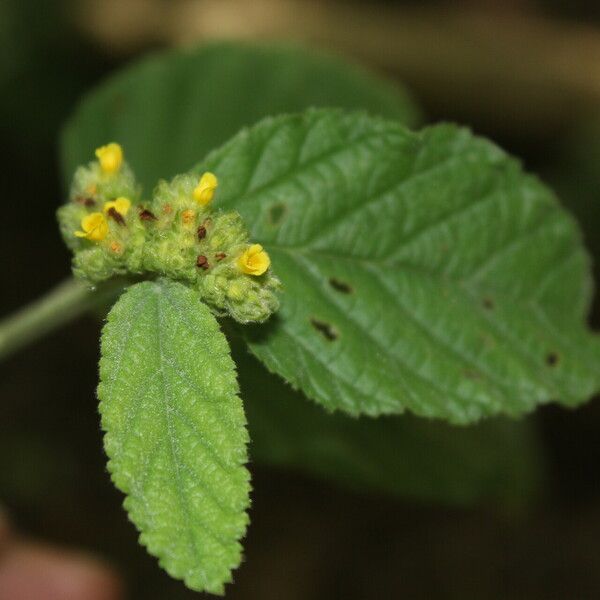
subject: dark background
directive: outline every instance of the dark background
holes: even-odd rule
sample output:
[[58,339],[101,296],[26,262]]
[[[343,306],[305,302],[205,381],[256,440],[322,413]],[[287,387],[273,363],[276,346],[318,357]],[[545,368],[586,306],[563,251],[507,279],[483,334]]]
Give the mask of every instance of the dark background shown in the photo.
[[[227,598],[260,599],[472,598],[591,599],[600,597],[600,488],[598,484],[600,405],[596,401],[575,412],[545,406],[533,418],[541,431],[546,459],[546,485],[538,501],[527,512],[508,518],[502,511],[485,506],[462,509],[417,505],[398,498],[352,493],[295,473],[252,467],[254,483],[252,523],[245,545],[246,560],[227,592]],[[556,186],[564,202],[578,215],[597,266],[600,258],[600,74],[593,70],[594,56],[600,66],[600,5],[594,1],[517,1],[507,2],[319,2],[317,12],[324,20],[317,33],[301,28],[299,37],[310,44],[335,48],[407,84],[431,121],[450,119],[471,125],[477,133],[488,135]],[[231,25],[231,12],[212,11],[210,19],[201,20],[202,11],[220,3],[123,0],[116,2],[49,2],[29,0],[4,0],[0,8],[0,98],[1,180],[0,255],[2,259],[0,314],[6,314],[43,293],[69,274],[69,254],[59,238],[54,213],[63,196],[57,159],[59,129],[84,91],[126,62],[149,49],[225,35],[263,37],[268,2],[256,2],[258,24]],[[100,321],[87,316],[0,364],[0,498],[21,531],[52,542],[91,549],[114,563],[125,578],[130,598],[185,598],[194,596],[163,573],[140,546],[105,471],[95,396]],[[372,16],[372,45],[356,36],[343,37],[328,13]],[[315,11],[315,2],[283,2],[271,32],[278,37],[295,37],[294,10]],[[159,27],[164,10],[179,11],[184,4],[194,5],[201,23],[195,29],[190,18],[173,18],[168,27]],[[382,13],[420,33],[407,43],[379,18]],[[471,57],[462,68],[455,68],[462,55]],[[597,298],[593,321],[599,325]]]

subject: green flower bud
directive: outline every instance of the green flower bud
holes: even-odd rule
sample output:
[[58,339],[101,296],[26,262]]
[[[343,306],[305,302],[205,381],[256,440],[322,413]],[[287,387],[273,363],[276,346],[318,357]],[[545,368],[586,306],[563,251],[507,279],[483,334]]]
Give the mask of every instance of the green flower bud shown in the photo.
[[116,144],[109,144],[97,150],[98,160],[76,170],[71,192],[71,201],[59,209],[58,216],[62,234],[67,244],[74,252],[73,267],[75,275],[96,283],[114,276],[130,274],[154,276],[161,275],[183,282],[193,287],[218,315],[229,315],[240,322],[265,321],[278,307],[279,282],[271,273],[269,256],[259,244],[249,244],[247,230],[238,212],[213,211],[212,201],[219,182],[213,173],[204,173],[199,179],[192,175],[179,175],[169,182],[158,182],[151,203],[140,204],[140,193],[132,173],[124,162],[121,148]]

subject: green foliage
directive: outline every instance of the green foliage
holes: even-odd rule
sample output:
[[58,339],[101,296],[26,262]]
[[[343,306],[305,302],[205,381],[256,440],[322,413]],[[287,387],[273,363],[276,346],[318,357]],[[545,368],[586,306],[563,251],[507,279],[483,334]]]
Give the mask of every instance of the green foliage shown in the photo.
[[417,123],[418,111],[405,92],[398,86],[381,80],[340,60],[314,52],[285,46],[218,43],[190,51],[163,53],[143,60],[122,71],[88,95],[64,131],[62,142],[62,159],[65,182],[70,182],[74,170],[88,158],[95,148],[111,140],[118,141],[126,147],[130,162],[146,191],[150,191],[159,178],[169,178],[188,169],[210,151],[223,143],[241,129],[269,115],[303,110],[310,106],[332,106],[351,109],[366,109],[410,125]]
[[198,170],[212,169],[223,182],[218,203],[222,208],[239,210],[256,238],[268,248],[286,293],[278,319],[247,336],[253,352],[269,367],[326,408],[373,415],[400,413],[407,409],[418,415],[465,423],[496,414],[519,415],[553,399],[571,407],[589,398],[598,388],[598,341],[585,330],[583,321],[591,294],[588,259],[575,224],[548,189],[494,145],[454,126],[442,125],[413,134],[398,124],[361,114],[332,111],[310,111],[303,115],[269,119],[241,134],[206,159]]
[[494,419],[466,428],[458,428],[440,422],[424,420],[409,416],[388,416],[373,420],[365,418],[355,419],[342,414],[328,414],[270,373],[238,343],[233,345],[234,357],[239,373],[241,392],[248,419],[250,436],[250,454],[252,461],[279,467],[293,467],[357,491],[372,490],[428,502],[443,502],[459,506],[466,506],[485,501],[519,508],[529,503],[539,487],[541,462],[539,442],[532,422]]
[[193,291],[178,283],[159,280],[135,284],[120,298],[111,311],[102,335],[102,355],[98,393],[110,473],[116,486],[127,495],[124,505],[141,533],[140,540],[172,576],[183,579],[191,589],[222,593],[224,583],[231,581],[230,571],[240,563],[241,547],[238,541],[244,534],[247,523],[246,509],[249,503],[249,474],[245,468],[247,436],[246,422],[238,391],[234,366],[227,343],[214,317]]
[[[236,131],[269,114],[300,111],[310,105],[364,108],[394,121],[332,109],[267,119],[243,131],[197,166],[194,172],[214,171],[221,181],[214,205],[226,225],[199,238],[195,220],[187,235],[164,215],[208,217],[188,202],[197,178],[188,175],[158,184],[143,231],[143,251],[134,257],[143,266],[126,272],[158,274],[190,285],[161,280],[134,285],[115,305],[103,335],[99,396],[110,470],[116,485],[128,495],[125,504],[146,545],[168,571],[195,589],[221,593],[240,557],[239,539],[246,529],[249,485],[245,467],[247,434],[229,349],[203,299],[219,314],[230,294],[229,285],[197,271],[192,259],[215,237],[246,244],[246,230],[267,248],[285,288],[281,312],[261,327],[244,328],[243,337],[266,367],[330,411],[385,416],[378,420],[326,414],[238,348],[235,352],[250,419],[253,458],[270,464],[295,466],[355,488],[370,488],[418,498],[464,504],[487,498],[517,503],[537,484],[536,439],[528,424],[498,420],[465,430],[396,414],[407,412],[463,424],[499,414],[518,416],[551,399],[573,407],[599,388],[600,343],[583,325],[591,294],[588,260],[576,226],[547,188],[498,148],[458,127],[443,125],[412,134],[403,124],[414,124],[417,112],[401,90],[329,58],[288,48],[217,44],[195,51],[163,54],[133,65],[88,96],[64,132],[62,151],[67,176],[98,146],[112,140],[122,143],[145,189],[184,170]],[[113,252],[129,243],[118,223],[109,222],[106,238],[69,241],[76,251],[99,241]],[[70,206],[62,233],[69,235],[89,210]],[[148,208],[145,202],[122,218],[126,226]]]

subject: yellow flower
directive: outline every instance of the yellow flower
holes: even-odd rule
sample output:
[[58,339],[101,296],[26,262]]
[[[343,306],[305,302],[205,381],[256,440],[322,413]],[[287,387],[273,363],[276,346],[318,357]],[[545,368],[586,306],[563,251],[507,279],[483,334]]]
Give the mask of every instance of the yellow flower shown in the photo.
[[101,147],[96,150],[95,154],[99,161],[102,171],[108,174],[114,174],[120,170],[123,160],[123,152],[121,146],[116,143],[111,143]]
[[75,236],[88,239],[92,241],[101,241],[107,236],[109,228],[108,229],[108,224],[103,214],[98,212],[94,212],[84,217],[81,221],[81,227],[83,231],[78,231],[74,232]]
[[122,216],[126,216],[131,206],[131,202],[128,198],[124,197],[119,197],[113,201],[109,201],[104,203],[103,210],[105,214],[112,208],[114,208],[116,212]]
[[193,197],[200,205],[205,206],[212,201],[215,191],[218,186],[218,181],[215,175],[210,172],[205,172],[201,177],[198,184],[193,192]]
[[270,257],[260,244],[253,244],[244,251],[238,259],[238,265],[241,271],[247,274],[257,276],[261,275],[266,272],[270,265]]

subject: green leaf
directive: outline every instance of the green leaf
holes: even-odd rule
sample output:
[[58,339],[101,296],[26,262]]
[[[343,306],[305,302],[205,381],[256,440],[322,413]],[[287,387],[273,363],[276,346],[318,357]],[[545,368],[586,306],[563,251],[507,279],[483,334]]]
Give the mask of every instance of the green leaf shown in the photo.
[[600,358],[598,339],[587,332],[583,321],[591,295],[588,261],[576,225],[548,189],[493,144],[455,126],[441,125],[414,134],[398,124],[357,113],[310,111],[305,114],[265,120],[209,156],[197,170],[209,169],[219,176],[218,207],[240,211],[256,240],[266,245],[285,290],[279,318],[248,336],[252,350],[268,367],[328,409],[373,415],[410,412],[463,424],[496,414],[520,415],[551,399],[573,407],[598,390]]
[[461,506],[470,506],[477,503],[488,502],[511,508],[520,508],[533,500],[541,484],[542,457],[540,443],[533,422],[492,419],[468,428],[459,428],[437,421],[430,421],[410,416],[387,416],[376,419],[363,418],[355,419],[341,413],[327,414],[277,377],[271,374],[239,344],[233,343],[232,348],[238,371],[250,433],[250,454],[253,462],[280,467],[292,467],[331,482],[356,490],[372,490],[415,500]]
[[401,87],[375,77],[338,59],[312,51],[283,46],[219,43],[192,50],[163,53],[145,59],[120,72],[87,96],[64,130],[61,145],[64,180],[68,186],[76,166],[91,159],[95,148],[111,140],[120,142],[124,147],[129,161],[147,192],[151,191],[159,178],[169,178],[190,168],[214,148],[223,143],[242,128],[272,114],[301,111],[310,106],[331,106],[354,109],[364,109],[413,125],[418,120],[418,111]]
[[178,283],[161,280],[133,285],[118,301],[110,313],[102,336],[101,381],[98,391],[109,471],[116,486],[127,495],[124,505],[141,534],[140,540],[172,577],[183,579],[191,589],[223,594],[223,583],[231,581],[231,570],[239,565],[241,558],[240,538],[244,535],[248,519],[245,511],[249,503],[249,475],[245,467],[247,436],[245,416],[239,396],[234,366],[227,343],[214,317],[193,291]]

